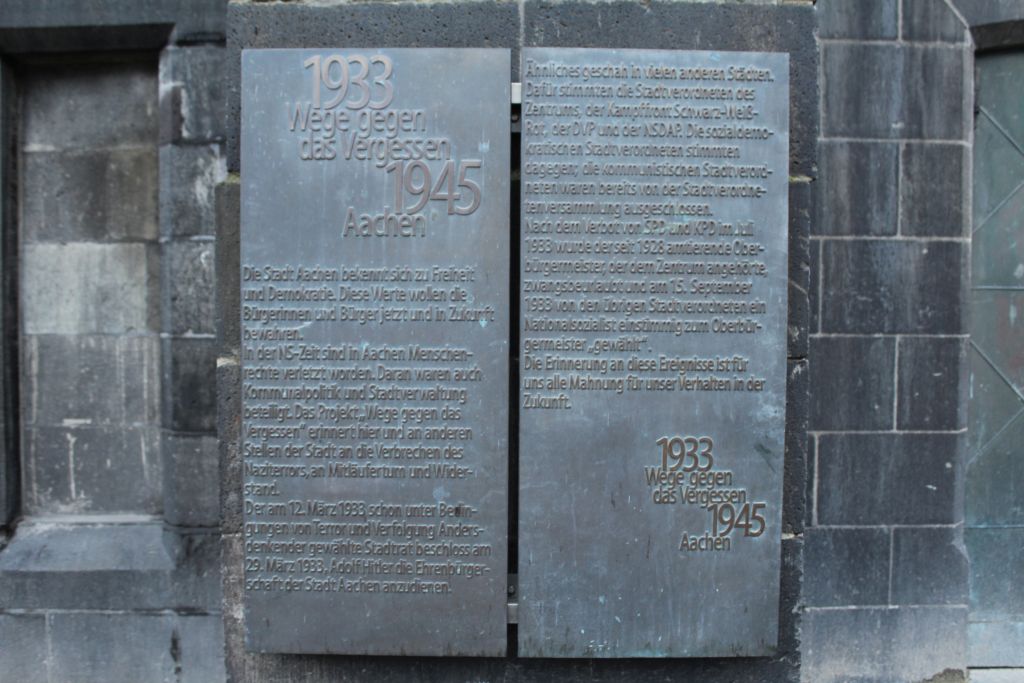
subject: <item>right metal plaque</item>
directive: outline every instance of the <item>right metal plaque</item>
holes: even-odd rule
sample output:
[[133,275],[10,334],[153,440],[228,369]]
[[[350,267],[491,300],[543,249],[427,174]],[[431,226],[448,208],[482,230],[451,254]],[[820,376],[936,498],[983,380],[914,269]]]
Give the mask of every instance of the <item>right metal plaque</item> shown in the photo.
[[711,657],[768,655],[777,645],[786,372],[789,67],[787,54],[538,48],[523,50],[520,396],[519,654],[532,657]]

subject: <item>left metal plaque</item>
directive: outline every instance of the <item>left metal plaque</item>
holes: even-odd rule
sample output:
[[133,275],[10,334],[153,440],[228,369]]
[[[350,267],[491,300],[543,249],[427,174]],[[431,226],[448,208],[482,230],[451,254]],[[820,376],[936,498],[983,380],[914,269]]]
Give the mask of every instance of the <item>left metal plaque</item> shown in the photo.
[[490,49],[351,49],[246,50],[242,55],[241,359],[244,526],[245,636],[249,650],[286,653],[500,656],[506,651],[508,431],[510,52]]

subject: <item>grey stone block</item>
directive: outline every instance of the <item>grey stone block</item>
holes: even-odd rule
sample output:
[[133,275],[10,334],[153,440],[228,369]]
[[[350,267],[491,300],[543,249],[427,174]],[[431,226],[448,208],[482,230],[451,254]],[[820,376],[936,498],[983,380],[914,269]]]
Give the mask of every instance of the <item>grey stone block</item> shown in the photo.
[[167,237],[177,237],[203,235],[212,236],[215,231],[215,187],[227,176],[219,144],[207,145],[165,145],[160,147],[160,192],[159,201],[161,234]]
[[897,234],[897,199],[899,145],[895,143],[821,141],[819,145],[819,198],[815,234],[830,235],[884,236]]
[[956,482],[961,442],[957,435],[939,434],[824,434],[818,437],[818,523],[824,525],[887,525],[954,524],[960,521],[961,511],[956,499]]
[[897,430],[956,430],[966,426],[967,357],[965,340],[956,338],[903,337],[899,343],[899,389]]
[[159,339],[155,336],[122,337],[106,335],[26,335],[22,340],[25,369],[22,381],[23,413],[26,424],[53,426],[152,423],[158,418],[159,393]]
[[22,683],[50,683],[48,655],[49,645],[46,629],[46,616],[42,614],[0,614],[0,669],[5,679]]
[[860,39],[880,40],[887,39],[894,39],[898,37],[898,0],[824,0],[820,0],[817,4],[819,34],[821,38]]
[[972,620],[985,621],[1002,621],[1015,620],[1024,621],[1024,585],[1019,578],[1024,570],[1024,527],[1008,528],[991,528],[969,527],[964,530],[964,539],[970,561],[970,603]]
[[961,535],[961,530],[954,528],[910,528],[898,527],[893,530],[892,589],[892,603],[912,605],[966,605],[968,597],[968,563]]
[[843,610],[809,610],[805,616],[802,631],[803,640],[801,680],[817,683],[893,683],[913,681],[940,681],[947,683],[967,681],[965,639],[966,609],[959,607],[902,607],[897,609],[871,608]]
[[218,439],[220,451],[221,511],[221,525],[225,532],[236,533],[242,531],[243,497],[243,462],[239,448],[241,423],[240,418],[240,392],[241,388],[240,367],[236,356],[220,356],[217,363]]
[[804,595],[807,605],[817,607],[864,605],[887,605],[889,600],[890,546],[890,531],[883,528],[812,528],[805,530],[804,565]]
[[213,334],[215,330],[214,301],[215,283],[215,245],[213,241],[175,240],[163,244],[165,301],[164,313],[168,318],[165,322],[164,331],[175,335],[190,334]]
[[518,72],[518,50],[520,31],[520,7],[516,2],[487,0],[468,3],[415,3],[371,2],[320,4],[316,5],[293,3],[232,3],[227,6],[228,48],[226,81],[228,97],[227,129],[227,150],[231,171],[239,170],[240,50],[251,48],[319,47],[330,48],[341,46],[348,48],[391,46],[416,47],[504,47],[513,49],[513,80]]
[[964,105],[962,97],[964,53],[960,50],[946,47],[843,43],[827,43],[822,46],[823,78],[823,134],[832,137],[897,138],[960,140],[964,138]]
[[161,129],[160,134],[161,144],[184,142],[211,142],[224,140],[224,122],[226,98],[223,80],[226,52],[222,46],[198,46],[170,47],[161,54],[159,75],[161,86]]
[[240,184],[236,176],[217,186],[216,194],[217,218],[217,257],[216,270],[219,275],[216,280],[217,295],[216,301],[217,332],[222,351],[234,350],[236,354],[240,344],[240,263],[239,240],[240,204]]
[[155,514],[160,511],[160,466],[158,440],[155,428],[143,427],[33,427],[24,429],[23,449],[26,466],[26,514],[97,513],[134,513]]
[[49,243],[24,244],[22,254],[22,291],[21,310],[25,334],[117,334],[153,331],[154,315],[157,310],[157,287],[159,271],[154,272],[151,267],[155,247],[139,243],[100,244],[79,242],[65,244]]
[[963,43],[967,41],[968,30],[949,5],[942,1],[932,2],[922,2],[918,0],[902,0],[902,39],[913,41]]
[[163,464],[163,489],[164,519],[168,524],[184,527],[211,527],[219,524],[219,472],[217,439],[213,437],[180,435],[166,432],[162,436],[161,445]]
[[98,149],[50,151],[26,151],[21,154],[21,235],[26,242],[147,240],[157,238],[157,154],[155,145]]
[[[65,149],[93,147],[137,145],[156,145],[158,131],[157,108],[157,64],[149,59],[137,62],[56,65],[35,67],[28,70],[21,82],[23,101],[21,142],[26,148]],[[5,16],[11,10],[5,2]]]
[[816,431],[871,430],[892,429],[894,416],[895,339],[882,337],[814,337],[811,341],[811,429]]
[[962,244],[954,242],[882,241],[859,240],[855,241],[826,241],[823,246],[822,273],[821,331],[831,333],[868,334],[960,334],[965,330],[962,316],[966,269],[966,254]]
[[216,430],[216,344],[213,338],[174,338],[163,340],[163,354],[164,426],[177,432],[212,433]]
[[903,148],[900,184],[900,217],[902,234],[921,236],[962,237],[966,226],[964,207],[967,186],[964,177],[964,160],[968,149],[962,145],[920,144],[909,143]]

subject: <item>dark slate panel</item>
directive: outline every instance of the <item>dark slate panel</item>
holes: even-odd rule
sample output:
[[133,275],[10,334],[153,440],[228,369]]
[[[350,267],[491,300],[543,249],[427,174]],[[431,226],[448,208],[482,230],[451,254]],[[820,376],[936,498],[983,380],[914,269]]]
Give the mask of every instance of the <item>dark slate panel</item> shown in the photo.
[[890,531],[883,528],[831,528],[811,527],[805,531],[804,565],[804,595],[808,605],[816,607],[889,604]]
[[959,457],[960,439],[954,434],[824,434],[819,437],[818,468],[818,523],[830,525],[954,524],[960,520],[955,494],[957,464]]
[[824,241],[821,268],[823,272],[821,326],[822,332],[857,334],[961,334],[964,330],[962,317],[966,252],[962,243],[883,240]]
[[899,385],[897,430],[957,430],[966,426],[967,370],[966,339],[960,338],[903,337],[899,342]]
[[[242,360],[246,642],[252,651],[388,655],[504,655],[506,645],[509,278],[509,54],[508,50],[251,50],[244,54],[241,208]],[[344,63],[350,66],[347,88],[342,90]]]
[[[519,571],[519,654],[534,657],[586,657],[745,656],[770,654],[776,647],[786,372],[785,362],[788,225],[788,62],[779,54],[524,48],[521,341]],[[750,88],[756,114],[737,116],[690,90],[723,87],[735,98]],[[653,113],[669,99],[725,113],[726,121],[699,131],[698,113]],[[665,87],[682,86],[687,91],[673,96],[642,91],[639,83],[657,82],[659,66]],[[674,160],[652,154],[647,145],[675,145],[690,150]],[[761,70],[759,81],[726,81],[729,68]],[[629,165],[661,164],[662,173],[632,170]],[[735,169],[743,165],[760,169],[756,181]],[[611,89],[565,97],[567,88]],[[733,515],[751,524],[737,527],[723,519]],[[637,120],[628,107],[652,107]],[[672,208],[643,215],[651,203]],[[727,145],[733,157],[722,159],[718,145]],[[718,196],[722,191],[747,193],[739,198]]]
[[818,214],[813,234],[835,236],[874,236],[895,235],[897,231],[898,181],[899,145],[895,143],[822,141],[819,145],[819,155]]
[[892,604],[967,604],[968,563],[962,537],[962,529],[950,527],[936,527],[920,528],[898,527],[893,530]]
[[[893,429],[894,410],[895,350],[897,341],[891,337],[814,337],[811,341],[811,429],[818,431],[864,430]],[[843,387],[842,391],[836,391],[835,387]]]

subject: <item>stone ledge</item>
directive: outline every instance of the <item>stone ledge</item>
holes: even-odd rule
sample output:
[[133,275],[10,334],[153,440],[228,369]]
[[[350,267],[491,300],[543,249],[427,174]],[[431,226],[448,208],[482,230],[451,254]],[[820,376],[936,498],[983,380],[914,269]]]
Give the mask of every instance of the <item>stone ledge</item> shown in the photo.
[[219,537],[212,534],[180,535],[165,528],[163,522],[156,518],[133,515],[103,515],[68,519],[63,517],[31,518],[22,521],[6,548],[0,554],[0,610],[74,609],[212,611],[219,609]]

